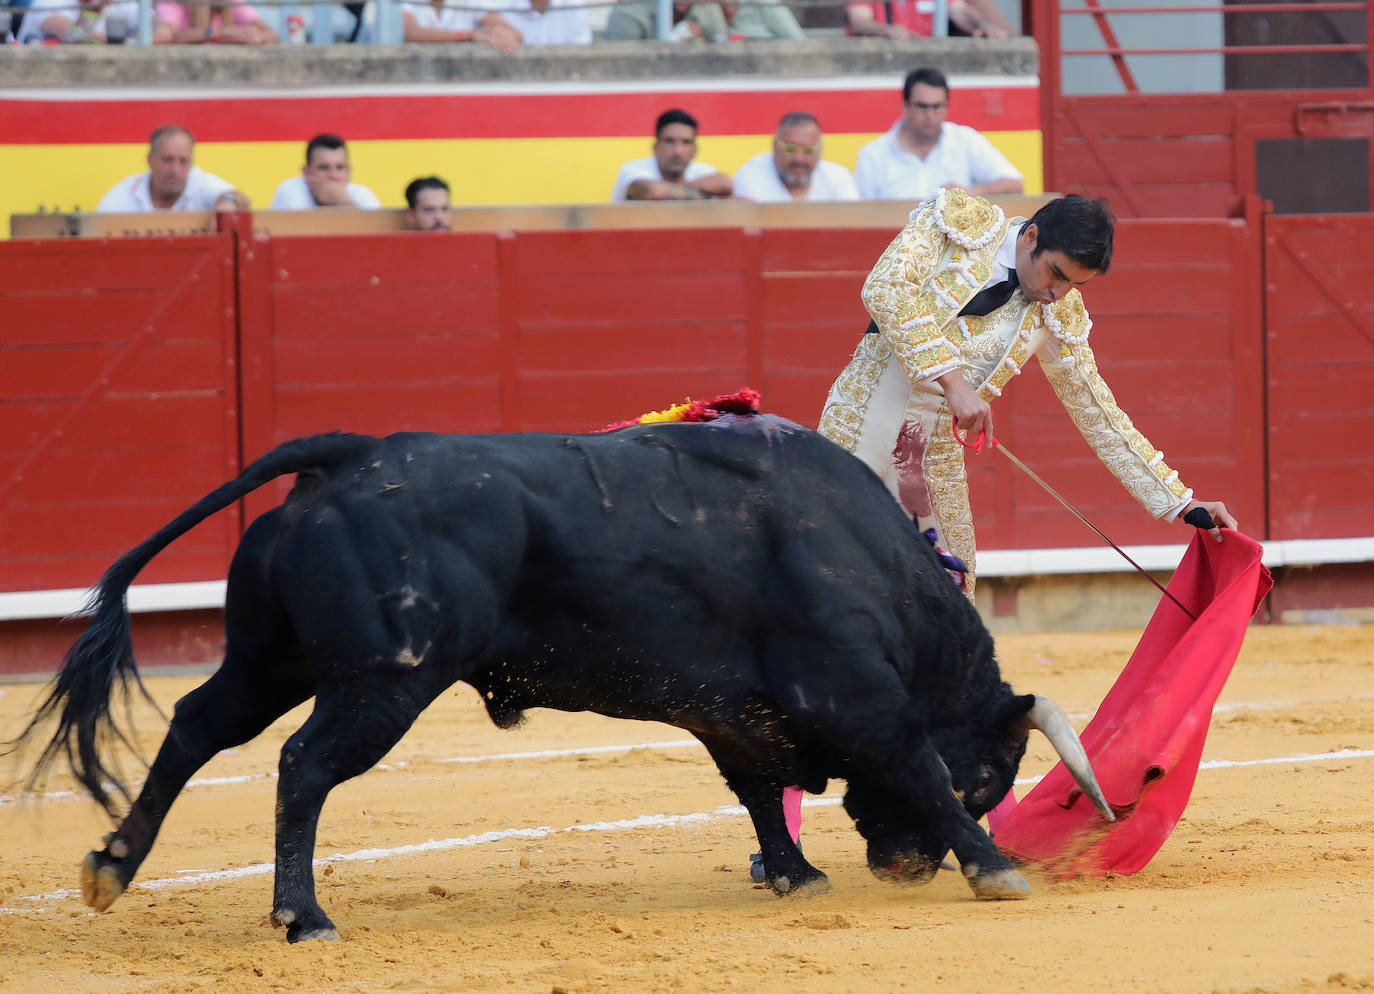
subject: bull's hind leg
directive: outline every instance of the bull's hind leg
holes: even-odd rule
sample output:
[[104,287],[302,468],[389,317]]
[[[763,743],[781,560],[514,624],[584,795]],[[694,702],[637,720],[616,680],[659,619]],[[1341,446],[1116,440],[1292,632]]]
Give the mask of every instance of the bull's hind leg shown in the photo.
[[313,860],[319,815],[328,794],[335,786],[370,769],[394,746],[440,690],[399,674],[385,673],[354,679],[347,684],[320,688],[313,714],[283,747],[280,758],[276,828],[276,863],[272,921],[287,928],[288,941],[339,938],[336,928],[316,899]]
[[253,739],[273,721],[306,699],[314,689],[300,669],[282,663],[269,670],[260,667],[248,668],[231,650],[221,668],[204,683],[177,702],[169,730],[148,773],[143,787],[120,826],[105,838],[105,849],[89,853],[83,862],[81,876],[83,901],[98,911],[104,911],[121,895],[150,851],[168,811],[188,780],[215,754]]

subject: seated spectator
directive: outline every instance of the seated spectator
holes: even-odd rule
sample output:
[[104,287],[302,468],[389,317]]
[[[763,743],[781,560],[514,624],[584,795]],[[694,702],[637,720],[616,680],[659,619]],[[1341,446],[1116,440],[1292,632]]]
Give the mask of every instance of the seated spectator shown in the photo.
[[[879,36],[893,38],[928,37],[932,35],[935,5],[934,0],[889,0],[889,2],[864,2],[847,4],[845,10],[848,34],[856,36]],[[1006,38],[1016,33],[993,0],[951,0],[949,7],[950,33],[977,37]]]
[[[743,0],[742,3],[722,2],[715,4],[696,4],[689,13],[688,18],[700,17],[700,9],[718,5],[726,25],[724,38],[744,40],[799,40],[806,37],[791,10],[780,2],[763,2],[759,3]],[[708,40],[718,41],[723,39],[721,35],[708,35]]]
[[631,200],[689,200],[710,197],[729,197],[734,187],[729,176],[708,165],[695,161],[698,124],[694,117],[681,109],[670,109],[659,116],[656,122],[656,138],[653,146],[654,156],[629,161],[620,168],[611,197],[612,201]]
[[332,206],[367,208],[378,208],[382,205],[376,195],[366,187],[351,181],[351,168],[345,141],[338,135],[323,133],[312,138],[306,147],[306,161],[299,176],[286,179],[277,188],[270,205],[271,209],[307,209]]
[[108,3],[96,0],[35,0],[27,9],[14,11],[14,18],[23,18],[22,24],[13,25],[19,29],[15,39],[21,44],[49,38],[65,41],[107,41],[109,22],[118,19],[125,38],[136,33],[138,6],[136,0],[124,0]]
[[255,8],[242,0],[231,0],[227,3],[214,3],[207,6],[176,0],[161,0],[155,4],[153,40],[155,44],[198,44],[207,43],[261,45],[278,43],[280,39],[274,29],[261,19]]
[[594,39],[583,0],[495,0],[504,8],[500,13],[515,31],[523,45],[589,45]]
[[785,115],[780,121],[775,134],[772,152],[759,153],[743,165],[734,176],[734,196],[763,202],[858,200],[859,195],[848,169],[837,163],[822,160],[822,129],[816,118],[808,112],[795,111]]
[[178,211],[215,209],[227,211],[249,209],[249,198],[226,181],[193,165],[194,136],[182,125],[170,124],[157,128],[150,137],[147,161],[150,171],[131,176],[116,184],[99,202],[96,212],[125,212],[130,213],[164,210]]
[[474,9],[483,0],[464,0],[474,6],[463,8],[448,5],[442,0],[416,0],[401,4],[405,42],[475,42],[487,44],[505,54],[513,53],[520,44],[520,36],[502,14],[495,11]]
[[[724,13],[719,3],[712,2],[693,4],[685,0],[673,0],[673,25],[669,41],[711,40],[728,35]],[[603,37],[606,41],[640,41],[657,39],[657,5],[655,0],[623,0],[612,9]]]
[[903,97],[904,113],[884,135],[860,149],[853,178],[863,198],[900,199],[918,203],[940,187],[956,186],[981,196],[1002,193],[1021,193],[1024,179],[1014,165],[977,130],[947,121],[949,92],[948,81],[937,69],[919,68],[908,74],[904,82]]
[[419,231],[448,231],[451,227],[451,214],[450,191],[448,184],[437,176],[414,179],[406,188],[405,197],[407,202],[406,221],[408,229]]

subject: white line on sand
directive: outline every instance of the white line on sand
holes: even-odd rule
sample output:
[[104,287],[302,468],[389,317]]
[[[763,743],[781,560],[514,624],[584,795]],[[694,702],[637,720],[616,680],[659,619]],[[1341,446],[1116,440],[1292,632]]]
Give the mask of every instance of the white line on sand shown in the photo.
[[[615,821],[579,824],[558,828],[546,826],[508,829],[467,836],[379,849],[367,849],[315,859],[314,866],[346,862],[373,861],[482,845],[518,838],[535,839],[573,832],[627,831],[694,826],[725,818],[735,818],[748,814],[741,805],[723,805],[711,811],[676,815],[653,814]],[[259,863],[235,868],[212,871],[185,871],[178,876],[139,881],[136,886],[147,889],[160,889],[191,884],[212,883],[272,873],[273,863]],[[1202,771],[1263,765],[1301,763],[1374,758],[1374,750],[1342,749],[1334,752],[1236,761],[1213,759],[1200,763]],[[43,911],[51,902],[79,896],[79,890],[63,889],[44,894],[21,896],[0,907],[0,914],[19,914]],[[802,804],[809,807],[828,806],[842,803],[839,797],[806,798]],[[1016,780],[1017,785],[1037,784],[1041,777]]]

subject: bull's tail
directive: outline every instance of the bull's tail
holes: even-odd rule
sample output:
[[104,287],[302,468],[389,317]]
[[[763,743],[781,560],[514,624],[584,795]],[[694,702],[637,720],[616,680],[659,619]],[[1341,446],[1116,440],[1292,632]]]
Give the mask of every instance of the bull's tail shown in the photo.
[[82,613],[92,616],[90,623],[68,652],[62,666],[23,732],[3,746],[3,754],[12,753],[26,744],[56,717],[57,729],[37,759],[26,786],[34,789],[57,759],[64,755],[73,775],[114,820],[120,818],[116,803],[132,801],[109,757],[116,742],[137,753],[128,734],[115,720],[110,707],[118,687],[127,715],[133,686],[147,699],[133,655],[126,595],[135,577],[160,552],[192,527],[271,480],[289,473],[321,469],[366,456],[377,444],[375,437],[336,433],[303,438],[286,443],[249,465],[240,476],[212,491],[119,559],[105,573],[93,591]]

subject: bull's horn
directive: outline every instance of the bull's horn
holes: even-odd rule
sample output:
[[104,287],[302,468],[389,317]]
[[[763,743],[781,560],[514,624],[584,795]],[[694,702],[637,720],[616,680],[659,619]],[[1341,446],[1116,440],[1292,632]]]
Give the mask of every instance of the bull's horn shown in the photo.
[[1040,730],[1049,740],[1078,785],[1108,821],[1115,821],[1115,816],[1098,783],[1085,750],[1066,714],[1051,698],[1036,693],[1034,704],[1026,716],[1026,726]]

